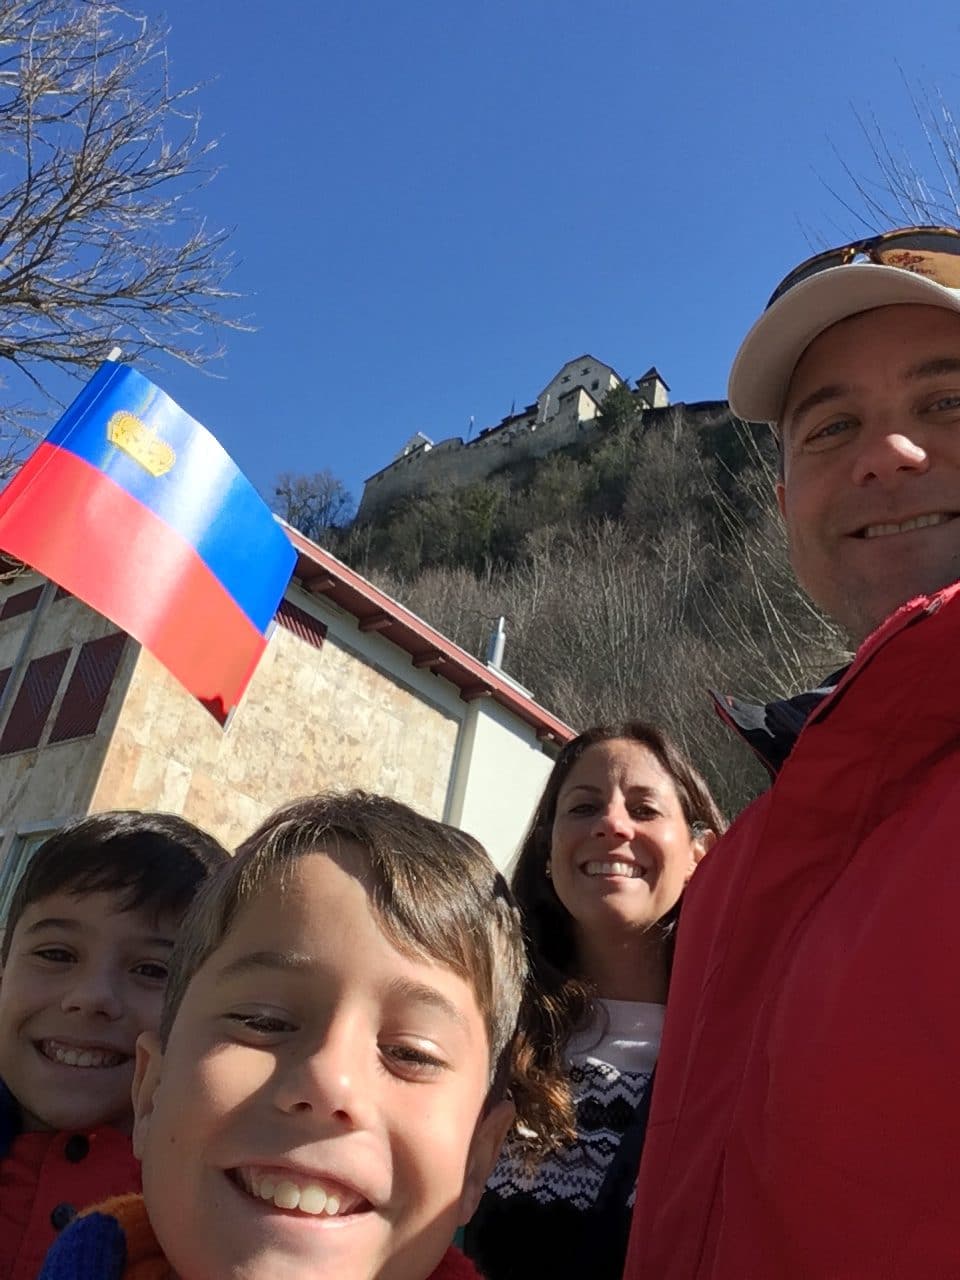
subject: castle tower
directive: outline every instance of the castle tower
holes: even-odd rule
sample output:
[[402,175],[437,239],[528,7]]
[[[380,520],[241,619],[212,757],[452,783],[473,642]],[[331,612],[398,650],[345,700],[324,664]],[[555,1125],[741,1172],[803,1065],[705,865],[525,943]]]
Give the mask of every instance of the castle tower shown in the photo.
[[660,408],[669,406],[669,387],[656,368],[652,366],[646,373],[636,380],[637,393],[645,408]]

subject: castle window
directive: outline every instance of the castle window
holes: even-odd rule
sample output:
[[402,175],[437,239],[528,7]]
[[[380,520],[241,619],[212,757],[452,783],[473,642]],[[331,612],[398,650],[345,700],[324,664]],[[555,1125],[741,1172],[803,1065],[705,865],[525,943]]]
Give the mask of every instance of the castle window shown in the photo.
[[585,376],[589,374],[590,370],[589,366],[588,366],[581,369],[581,376]]
[[599,379],[594,379],[591,384],[591,390],[595,390],[599,389]]
[[570,380],[570,375],[563,375],[561,378],[561,383],[568,383]]

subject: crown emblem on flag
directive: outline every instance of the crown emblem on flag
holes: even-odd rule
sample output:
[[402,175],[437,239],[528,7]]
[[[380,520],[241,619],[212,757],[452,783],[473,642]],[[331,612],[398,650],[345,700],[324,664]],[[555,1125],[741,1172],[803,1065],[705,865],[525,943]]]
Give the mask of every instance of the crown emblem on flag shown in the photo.
[[161,439],[129,410],[118,410],[112,414],[107,423],[107,439],[116,447],[125,453],[152,475],[158,478],[170,471],[176,460],[176,454],[171,445]]

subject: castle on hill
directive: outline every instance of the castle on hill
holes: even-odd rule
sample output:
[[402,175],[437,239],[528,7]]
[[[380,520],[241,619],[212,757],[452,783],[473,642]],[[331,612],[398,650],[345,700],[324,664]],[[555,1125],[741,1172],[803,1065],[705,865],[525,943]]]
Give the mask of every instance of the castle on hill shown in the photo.
[[[625,383],[615,369],[587,354],[565,363],[532,403],[466,441],[456,436],[436,442],[418,431],[387,466],[366,479],[356,519],[369,519],[402,498],[431,490],[463,486],[481,481],[518,459],[538,459],[597,433],[600,404],[607,393]],[[643,409],[660,409],[669,405],[669,388],[655,367],[651,367],[636,383],[634,394]]]

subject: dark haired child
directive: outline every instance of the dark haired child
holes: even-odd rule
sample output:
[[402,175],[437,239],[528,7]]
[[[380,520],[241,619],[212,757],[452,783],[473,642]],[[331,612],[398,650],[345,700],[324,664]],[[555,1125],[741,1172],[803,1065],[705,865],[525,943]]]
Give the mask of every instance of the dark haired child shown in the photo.
[[132,1150],[132,1087],[137,1036],[158,1027],[173,941],[182,917],[199,886],[229,855],[213,838],[179,816],[128,811],[97,814],[69,824],[39,847],[15,889],[0,948],[0,1280],[34,1280],[49,1246],[79,1208],[105,1196],[138,1189],[140,1168]]
[[191,909],[175,949],[160,1032],[140,1036],[135,1086],[135,1146],[143,1162],[143,1196],[109,1202],[78,1218],[56,1243],[42,1272],[43,1280],[118,1280],[170,1274],[185,1280],[318,1280],[466,1280],[479,1274],[449,1241],[474,1210],[515,1109],[505,1097],[526,966],[519,916],[505,883],[474,839],[386,798],[353,793],[305,799],[282,808],[242,845],[232,863],[208,884]]

